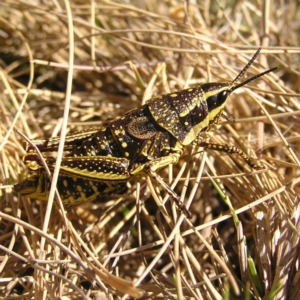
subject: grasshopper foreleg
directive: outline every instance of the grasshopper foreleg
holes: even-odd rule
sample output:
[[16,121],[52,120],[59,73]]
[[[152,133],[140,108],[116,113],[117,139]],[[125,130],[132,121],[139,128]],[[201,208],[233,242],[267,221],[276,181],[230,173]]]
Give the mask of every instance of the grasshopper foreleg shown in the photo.
[[[169,185],[167,185],[161,177],[157,174],[157,170],[169,165],[178,163],[178,161],[181,155],[181,151],[176,152],[163,157],[157,158],[144,164],[143,169],[144,172],[149,176],[160,184],[166,191],[169,195],[171,199],[175,202],[177,206],[188,218],[192,218],[192,215],[190,211],[186,208],[185,204],[181,201],[179,196],[171,189]],[[139,168],[138,168],[130,173],[135,174]]]
[[253,169],[258,170],[260,169],[264,169],[264,166],[262,165],[255,164],[247,154],[238,148],[232,145],[228,144],[221,144],[209,142],[204,141],[206,140],[200,139],[197,142],[198,146],[214,150],[216,151],[220,151],[225,152],[231,154],[237,154]]

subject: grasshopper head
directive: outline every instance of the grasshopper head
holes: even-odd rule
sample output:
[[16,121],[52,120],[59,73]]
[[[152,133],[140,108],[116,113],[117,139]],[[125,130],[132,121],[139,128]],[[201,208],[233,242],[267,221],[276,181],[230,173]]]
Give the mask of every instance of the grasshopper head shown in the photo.
[[238,88],[247,84],[252,81],[269,73],[277,69],[276,67],[263,72],[248,79],[240,84],[236,84],[237,82],[244,74],[253,63],[256,58],[260,52],[261,48],[259,48],[249,62],[233,81],[229,83],[211,83],[203,84],[201,87],[205,95],[209,114],[210,121],[214,121],[214,120],[221,112],[224,108],[228,97],[232,92]]
[[201,87],[206,97],[206,100],[208,111],[209,120],[211,121],[215,119],[221,112],[224,108],[228,97],[230,93],[230,89],[232,85],[231,83],[206,83],[208,84],[203,84]]

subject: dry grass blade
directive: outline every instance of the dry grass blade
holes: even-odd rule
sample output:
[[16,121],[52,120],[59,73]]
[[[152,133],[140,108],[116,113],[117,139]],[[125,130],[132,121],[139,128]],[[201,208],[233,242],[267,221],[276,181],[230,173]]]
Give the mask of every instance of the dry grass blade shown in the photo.
[[[299,248],[300,224],[299,201],[300,188],[299,135],[300,130],[299,113],[300,9],[298,1],[290,1],[288,6],[281,1],[205,1],[201,6],[195,1],[114,1],[102,0],[85,3],[78,1],[60,2],[3,0],[0,5],[0,110],[1,116],[0,129],[0,252],[0,298],[45,299],[70,298],[95,299],[124,299],[141,297],[155,299],[223,299],[227,296],[233,299],[296,299],[299,294]],[[257,60],[239,82],[273,67],[279,69],[234,91],[225,107],[228,115],[235,118],[236,122],[222,121],[210,135],[210,141],[221,144],[229,143],[241,149],[264,164],[265,170],[252,172],[238,156],[188,146],[179,163],[158,172],[188,206],[193,216],[189,222],[169,200],[168,194],[149,179],[141,178],[127,182],[128,190],[121,195],[113,195],[98,203],[86,203],[79,206],[59,206],[57,198],[47,203],[22,197],[13,190],[13,185],[26,177],[28,172],[22,160],[24,140],[15,132],[16,128],[32,139],[55,136],[63,132],[103,127],[120,115],[144,104],[150,97],[213,81],[232,81],[261,45],[262,51]],[[210,174],[224,189],[238,218],[235,225],[227,207],[211,183],[206,173]],[[53,156],[64,155],[62,149]]]

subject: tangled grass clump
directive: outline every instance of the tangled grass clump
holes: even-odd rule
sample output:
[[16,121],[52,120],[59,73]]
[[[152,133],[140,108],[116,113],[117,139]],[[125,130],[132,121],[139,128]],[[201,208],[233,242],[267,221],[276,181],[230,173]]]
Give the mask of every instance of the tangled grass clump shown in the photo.
[[[1,4],[0,23],[1,92],[0,185],[1,275],[0,298],[46,299],[69,298],[95,299],[102,295],[108,299],[126,298],[176,299],[257,299],[296,299],[299,292],[299,208],[299,152],[300,112],[299,91],[300,76],[298,68],[300,59],[299,37],[300,13],[298,1],[291,1],[288,6],[279,1],[238,1],[230,4],[226,1],[208,2],[203,7],[191,1],[99,1],[84,3],[79,1],[63,2],[38,1],[28,2],[3,0]],[[87,203],[74,207],[60,207],[57,199],[46,203],[18,195],[12,187],[29,173],[22,160],[24,154],[23,139],[15,129],[31,139],[46,138],[68,132],[104,126],[127,111],[140,106],[154,96],[213,81],[232,81],[260,45],[263,49],[258,60],[245,75],[249,77],[277,65],[278,70],[235,91],[231,96],[226,111],[236,122],[222,121],[210,135],[210,140],[216,143],[230,143],[261,162],[266,169],[251,172],[237,156],[190,146],[178,164],[161,170],[160,174],[190,207],[193,216],[191,221],[185,219],[168,200],[163,190],[145,177],[128,182],[128,191],[122,195],[114,195],[99,203]],[[222,187],[219,193],[209,177]]]

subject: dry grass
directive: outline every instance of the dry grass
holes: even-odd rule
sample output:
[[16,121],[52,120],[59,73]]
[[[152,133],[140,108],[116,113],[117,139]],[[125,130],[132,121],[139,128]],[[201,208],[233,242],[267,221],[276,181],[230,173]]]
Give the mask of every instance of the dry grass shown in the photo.
[[[299,55],[300,9],[296,0],[283,7],[283,1],[207,1],[199,6],[190,1],[188,9],[179,1],[133,1],[131,5],[107,1],[86,2],[14,1],[5,0],[0,4],[1,112],[1,190],[1,227],[0,298],[11,299],[126,299],[141,295],[153,299],[246,299],[284,299],[296,299],[300,292],[299,247],[299,144],[300,123],[299,118]],[[13,129],[18,129],[31,139],[59,134],[63,132],[101,126],[128,110],[139,106],[152,96],[211,81],[231,80],[236,76],[259,46],[263,47],[262,54],[246,76],[256,74],[270,67],[279,66],[278,70],[236,91],[229,100],[226,111],[236,119],[235,123],[221,122],[210,139],[215,142],[235,144],[253,157],[259,158],[266,168],[253,173],[237,156],[189,147],[178,165],[162,170],[161,174],[190,206],[193,217],[190,222],[166,201],[164,210],[160,204],[166,193],[143,178],[131,182],[127,194],[114,197],[103,203],[88,203],[63,211],[52,201],[45,203],[19,196],[11,187],[28,173],[22,161],[22,139]],[[237,215],[235,219],[208,179],[207,173],[221,181]]]

